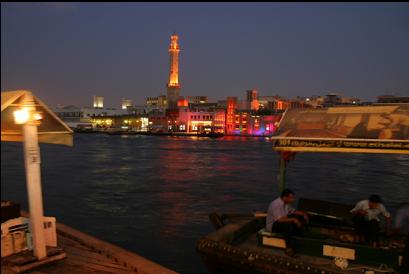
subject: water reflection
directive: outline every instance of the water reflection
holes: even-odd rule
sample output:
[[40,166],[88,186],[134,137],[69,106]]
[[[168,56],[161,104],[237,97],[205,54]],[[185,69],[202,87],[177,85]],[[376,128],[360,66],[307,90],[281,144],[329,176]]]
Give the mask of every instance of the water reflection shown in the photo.
[[[195,251],[195,240],[212,230],[207,218],[210,211],[229,212],[250,212],[254,210],[265,210],[270,201],[278,194],[278,162],[277,153],[272,152],[271,143],[265,138],[250,138],[229,136],[215,139],[196,137],[113,136],[84,134],[75,136],[74,147],[41,145],[43,185],[45,208],[48,215],[55,216],[62,222],[128,249],[182,273],[207,273]],[[298,154],[288,168],[288,186],[294,189],[299,197],[307,197],[351,204],[373,192],[381,194],[387,206],[393,210],[398,204],[409,200],[409,190],[406,185],[409,180],[409,157],[397,155],[335,154],[317,154]],[[21,144],[2,143],[1,196],[21,203],[26,208],[24,169]]]

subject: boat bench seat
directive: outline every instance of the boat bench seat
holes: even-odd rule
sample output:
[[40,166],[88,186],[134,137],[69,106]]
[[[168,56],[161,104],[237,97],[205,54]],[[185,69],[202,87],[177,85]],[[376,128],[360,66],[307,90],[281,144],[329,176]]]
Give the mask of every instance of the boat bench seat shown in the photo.
[[258,244],[261,246],[266,246],[278,248],[286,248],[286,242],[283,235],[279,233],[267,231],[264,227],[257,232]]

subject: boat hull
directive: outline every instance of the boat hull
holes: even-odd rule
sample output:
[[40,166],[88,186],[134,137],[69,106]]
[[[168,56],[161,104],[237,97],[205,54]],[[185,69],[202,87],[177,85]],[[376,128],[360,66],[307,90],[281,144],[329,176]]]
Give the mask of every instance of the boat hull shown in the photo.
[[[327,237],[324,239],[304,237],[293,237],[297,242],[296,257],[291,257],[286,255],[283,249],[264,246],[260,240],[260,235],[259,231],[265,227],[265,219],[252,217],[234,220],[230,220],[218,229],[197,241],[197,251],[201,256],[204,262],[212,273],[333,273],[365,273],[366,270],[379,270],[380,263],[385,265],[389,273],[393,273],[398,267],[398,262],[401,258],[403,254],[401,249],[389,250],[376,249],[366,246],[356,245],[349,243],[344,243],[336,240],[332,240]],[[344,270],[335,265],[335,258],[323,253],[324,246],[336,247],[342,250],[351,249],[357,255],[352,260],[348,260],[348,270]]]

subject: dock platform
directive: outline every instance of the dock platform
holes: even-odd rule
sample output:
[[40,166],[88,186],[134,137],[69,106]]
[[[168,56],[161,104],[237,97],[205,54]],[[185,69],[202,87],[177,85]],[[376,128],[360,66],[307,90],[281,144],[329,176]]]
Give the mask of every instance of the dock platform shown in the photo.
[[[116,273],[120,274],[131,273],[146,274],[150,273],[165,274],[174,274],[175,272],[136,254],[77,230],[63,224],[57,223],[57,232],[58,246],[62,248],[66,254],[66,258],[36,268],[24,273],[43,274],[70,274],[75,273],[79,274],[86,273],[105,274]],[[1,269],[1,274],[11,274],[16,273],[10,266],[2,262]]]

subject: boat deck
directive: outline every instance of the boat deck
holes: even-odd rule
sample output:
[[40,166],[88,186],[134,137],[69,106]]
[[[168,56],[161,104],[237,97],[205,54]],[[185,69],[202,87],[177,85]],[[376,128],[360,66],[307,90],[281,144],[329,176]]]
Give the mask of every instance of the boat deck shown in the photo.
[[[40,266],[24,273],[43,274],[69,274],[76,273],[80,274],[84,273],[107,274],[113,273],[117,274],[134,273],[155,273],[172,274],[177,272],[175,272],[135,254],[116,246],[98,239],[62,224],[57,224],[57,232],[58,244],[66,253],[66,258]],[[10,274],[15,273],[10,265],[4,264],[2,261],[1,274]]]

